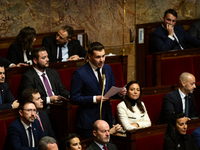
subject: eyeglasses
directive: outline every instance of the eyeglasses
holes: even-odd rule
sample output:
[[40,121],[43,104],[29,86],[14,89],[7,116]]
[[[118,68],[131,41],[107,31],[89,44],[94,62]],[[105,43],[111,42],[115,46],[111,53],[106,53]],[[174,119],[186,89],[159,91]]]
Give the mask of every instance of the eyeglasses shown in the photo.
[[37,110],[35,109],[22,109],[28,112],[29,113],[34,112],[32,113],[37,113]]

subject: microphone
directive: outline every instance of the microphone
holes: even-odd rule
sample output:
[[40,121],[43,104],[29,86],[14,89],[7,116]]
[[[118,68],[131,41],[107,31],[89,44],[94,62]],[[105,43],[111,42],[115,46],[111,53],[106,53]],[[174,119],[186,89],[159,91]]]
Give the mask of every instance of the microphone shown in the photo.
[[103,96],[105,87],[104,83],[106,70],[105,68],[102,68],[102,80],[103,84],[102,88],[102,92],[100,106],[100,120],[102,120],[102,114],[101,111],[102,113],[102,108]]

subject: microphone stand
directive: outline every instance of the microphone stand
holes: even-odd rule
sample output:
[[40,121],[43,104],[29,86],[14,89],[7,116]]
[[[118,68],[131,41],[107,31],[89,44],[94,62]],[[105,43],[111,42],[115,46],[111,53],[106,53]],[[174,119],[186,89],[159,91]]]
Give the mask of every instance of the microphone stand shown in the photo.
[[103,83],[102,92],[100,106],[100,120],[102,120],[102,107],[103,97],[105,86],[104,87],[105,74],[105,68],[103,68],[102,73],[102,81]]

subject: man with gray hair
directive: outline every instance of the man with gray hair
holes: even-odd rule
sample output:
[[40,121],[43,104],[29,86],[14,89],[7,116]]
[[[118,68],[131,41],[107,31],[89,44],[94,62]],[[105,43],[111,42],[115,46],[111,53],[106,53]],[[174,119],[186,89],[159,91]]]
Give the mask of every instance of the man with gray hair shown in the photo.
[[58,147],[55,139],[49,136],[44,136],[46,137],[41,138],[39,142],[38,149],[39,150],[58,150]]
[[80,57],[85,57],[85,56],[87,52],[80,44],[79,40],[72,39],[72,37],[74,33],[73,28],[69,26],[65,26],[61,27],[57,33],[57,34],[43,38],[42,45],[43,46],[45,47],[48,53],[49,61],[52,62],[64,61],[71,60],[76,60],[83,59]]
[[173,112],[177,112],[180,111],[186,114],[184,115],[189,118],[195,117],[194,103],[194,99],[193,92],[196,87],[195,83],[196,81],[194,75],[190,73],[186,72],[185,72],[181,74],[179,78],[179,87],[178,89],[171,92],[166,95],[163,100],[161,113],[158,124],[163,124],[168,122],[169,118]]

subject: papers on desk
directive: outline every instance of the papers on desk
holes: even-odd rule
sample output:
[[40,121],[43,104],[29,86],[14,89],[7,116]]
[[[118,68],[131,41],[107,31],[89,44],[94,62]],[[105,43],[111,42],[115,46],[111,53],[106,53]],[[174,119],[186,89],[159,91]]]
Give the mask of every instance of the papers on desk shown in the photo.
[[113,86],[110,88],[110,90],[103,96],[109,98],[121,91],[124,87],[120,88]]

